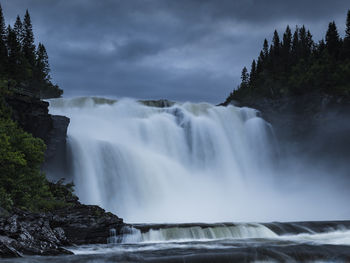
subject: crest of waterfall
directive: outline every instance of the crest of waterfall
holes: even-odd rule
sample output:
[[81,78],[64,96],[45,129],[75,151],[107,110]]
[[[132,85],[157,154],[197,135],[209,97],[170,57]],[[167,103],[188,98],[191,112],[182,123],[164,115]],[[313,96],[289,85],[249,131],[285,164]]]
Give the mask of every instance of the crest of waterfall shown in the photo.
[[270,125],[258,116],[256,110],[248,108],[214,106],[206,103],[177,103],[164,107],[148,106],[133,100],[126,99],[118,101],[96,98],[75,98],[50,100],[50,113],[68,116],[71,120],[68,132],[68,141],[72,154],[72,173],[77,193],[83,203],[100,205],[109,211],[116,213],[130,222],[169,222],[243,220],[250,219],[269,208],[262,204],[263,186],[273,181],[272,173],[277,160],[276,149]]

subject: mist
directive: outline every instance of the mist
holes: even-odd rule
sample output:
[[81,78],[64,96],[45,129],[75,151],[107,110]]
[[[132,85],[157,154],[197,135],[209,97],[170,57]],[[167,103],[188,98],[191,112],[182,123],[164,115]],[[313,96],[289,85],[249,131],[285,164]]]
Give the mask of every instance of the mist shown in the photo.
[[[332,152],[327,145],[335,146],[326,139],[332,137],[337,125],[332,118],[332,125],[326,125],[316,133],[312,131],[306,136],[308,144],[283,140],[282,131],[260,118],[257,110],[232,106],[219,107],[206,103],[177,103],[164,108],[150,107],[131,99],[122,100],[87,98],[79,98],[50,100],[50,113],[70,116],[71,122],[68,132],[68,173],[50,173],[53,180],[65,176],[74,181],[77,194],[83,203],[99,205],[107,210],[118,214],[128,222],[159,223],[208,222],[257,222],[323,220],[340,220],[349,217],[347,167],[346,160],[337,159],[337,154]],[[327,154],[321,154],[325,144]],[[345,121],[339,117],[338,122]]]

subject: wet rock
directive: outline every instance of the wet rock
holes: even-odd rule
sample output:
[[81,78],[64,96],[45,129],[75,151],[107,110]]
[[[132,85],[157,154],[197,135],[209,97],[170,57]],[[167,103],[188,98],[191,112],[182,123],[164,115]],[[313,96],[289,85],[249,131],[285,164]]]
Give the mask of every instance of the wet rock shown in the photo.
[[140,100],[139,102],[145,105],[145,106],[154,107],[162,108],[174,106],[173,105],[176,103],[165,99],[161,99],[159,100]]
[[124,224],[122,219],[108,212],[97,206],[82,205],[78,201],[74,200],[70,207],[46,213],[32,213],[15,209],[10,216],[4,217],[0,217],[0,257],[19,257],[23,255],[50,255],[73,254],[63,248],[62,246],[88,244],[100,244],[107,243],[110,229],[114,228],[119,234]]

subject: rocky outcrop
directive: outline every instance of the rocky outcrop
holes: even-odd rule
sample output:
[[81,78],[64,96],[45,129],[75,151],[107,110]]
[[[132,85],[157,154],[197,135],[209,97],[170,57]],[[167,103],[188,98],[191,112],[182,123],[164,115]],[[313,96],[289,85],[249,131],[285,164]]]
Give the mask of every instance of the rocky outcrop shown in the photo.
[[17,94],[14,96],[8,96],[6,99],[7,104],[11,107],[12,113],[12,118],[27,132],[31,133],[34,137],[41,138],[47,146],[45,157],[46,163],[58,156],[61,156],[65,150],[67,129],[69,124],[69,118],[62,116],[49,115],[48,110],[49,103],[36,98]]
[[154,107],[162,108],[174,106],[173,105],[176,103],[165,99],[161,99],[159,100],[140,100],[139,102],[145,105],[145,106]]
[[323,155],[332,158],[337,162],[350,155],[350,137],[347,135],[350,134],[350,99],[348,98],[318,93],[309,93],[298,96],[293,96],[276,99],[258,98],[242,99],[238,101],[232,101],[231,103],[237,106],[244,107],[244,106],[254,108],[260,111],[261,116],[266,120],[272,124],[278,139],[285,148],[292,149],[297,149],[298,153],[306,153],[320,157]]
[[15,95],[6,97],[6,101],[10,107],[12,111],[12,118],[27,132],[31,133],[35,137],[42,138],[46,144],[49,140],[49,135],[53,128],[53,122],[51,117],[48,113],[48,102],[42,101],[38,99],[32,97],[19,95]]
[[[89,244],[101,244],[106,243],[109,236],[110,229],[115,229],[116,233],[120,233],[121,229],[124,224],[122,219],[108,212],[97,206],[85,205],[81,204],[76,196],[65,193],[65,197],[62,201],[63,208],[54,210],[46,213],[33,213],[26,211],[15,209],[10,213],[0,207],[0,257],[20,257],[24,255],[47,255],[72,254],[63,248],[63,246]],[[35,137],[41,138],[47,144],[47,149],[45,154],[46,166],[51,165],[62,166],[61,160],[65,153],[67,130],[69,122],[69,118],[62,116],[49,115],[48,110],[49,103],[32,97],[18,94],[11,96],[6,97],[6,102],[10,106],[13,118],[25,131],[30,133]],[[50,182],[49,186],[53,187],[56,185]]]
[[0,257],[20,257],[24,255],[48,255],[71,254],[68,250],[64,249],[63,246],[90,244],[101,244],[106,243],[109,236],[110,229],[115,229],[119,234],[124,224],[122,219],[110,213],[106,212],[101,208],[97,206],[82,205],[77,201],[70,207],[53,211],[49,213],[32,213],[19,210],[15,210],[9,215],[0,217]]

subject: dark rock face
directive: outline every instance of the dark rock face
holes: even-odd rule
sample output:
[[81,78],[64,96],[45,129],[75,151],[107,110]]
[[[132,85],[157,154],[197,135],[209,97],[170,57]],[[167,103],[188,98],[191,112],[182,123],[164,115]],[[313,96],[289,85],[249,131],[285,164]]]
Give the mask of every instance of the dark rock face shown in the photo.
[[260,111],[263,118],[272,124],[278,139],[284,145],[290,149],[293,148],[303,153],[309,152],[315,155],[329,157],[338,160],[350,155],[350,137],[347,135],[350,134],[350,100],[346,98],[316,93],[310,93],[301,96],[289,97],[277,99],[255,98],[257,99],[243,99],[239,101],[233,101],[232,104],[242,107],[244,106],[254,108]]
[[51,223],[51,227],[62,229],[70,243],[78,245],[87,244],[102,244],[106,243],[109,236],[109,231],[113,228],[119,233],[123,225],[123,220],[112,214],[107,212],[98,206],[84,205],[79,204],[67,209],[57,210],[52,218]]
[[110,213],[105,212],[103,209],[96,206],[81,205],[78,201],[74,205],[66,209],[59,210],[48,213],[31,213],[19,210],[15,210],[9,217],[0,217],[0,257],[20,257],[24,255],[49,255],[70,254],[72,253],[62,248],[62,246],[88,244],[100,244],[107,243],[110,229],[114,228],[119,234],[124,224],[122,219]]
[[70,120],[70,119],[64,116],[54,115],[49,115],[51,116],[52,124],[52,128],[49,133],[47,137],[47,142],[46,159],[49,160],[53,158],[58,154],[61,155],[65,152],[66,140],[67,130]]
[[48,109],[49,103],[38,99],[27,96],[16,95],[7,97],[6,101],[12,110],[12,117],[25,131],[30,133],[35,137],[41,138],[47,146],[47,149],[45,153],[45,159],[47,163],[55,159],[59,159],[58,156],[63,156],[65,151],[67,130],[69,123],[69,118],[62,116],[56,116],[48,114]]
[[30,133],[35,137],[42,138],[46,144],[49,140],[49,135],[53,128],[53,122],[51,117],[48,113],[48,103],[32,97],[16,95],[17,96],[10,96],[6,98],[6,102],[8,103],[12,110],[12,117],[26,132]]
[[67,130],[70,120],[70,119],[64,116],[52,115],[51,116],[53,126],[48,136],[47,148],[45,154],[45,161],[43,165],[43,169],[47,176],[48,180],[53,181],[63,178],[70,179],[65,175],[69,174],[68,169],[69,164],[67,162],[67,143],[66,145]]

